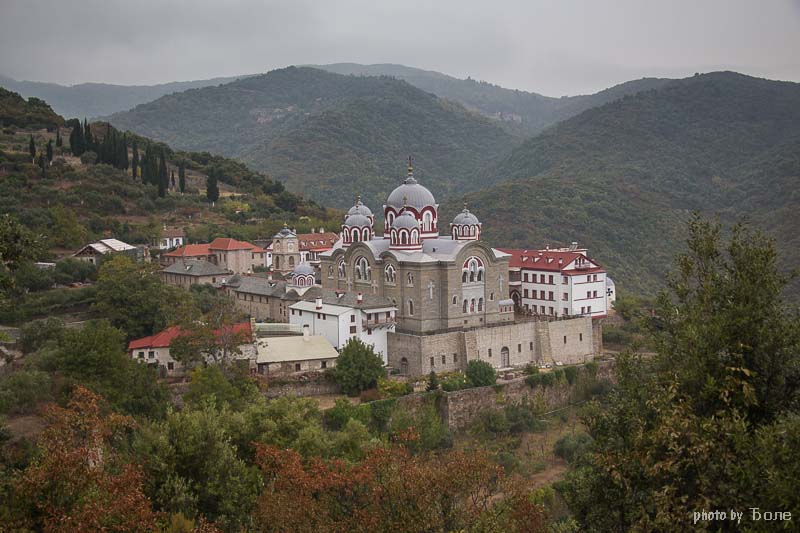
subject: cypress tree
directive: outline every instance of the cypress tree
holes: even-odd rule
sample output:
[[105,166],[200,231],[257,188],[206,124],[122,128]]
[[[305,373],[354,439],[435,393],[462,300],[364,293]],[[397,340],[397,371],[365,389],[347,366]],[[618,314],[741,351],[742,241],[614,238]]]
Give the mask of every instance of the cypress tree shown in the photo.
[[219,192],[216,174],[213,168],[209,172],[207,179],[207,200],[212,203],[217,201],[219,197]]
[[169,177],[166,162],[165,154],[162,149],[159,155],[158,180],[158,191],[159,197],[164,197],[167,189],[169,185]]
[[83,134],[83,128],[77,120],[70,135],[70,147],[71,151],[74,156],[80,156],[84,152],[85,146]]
[[60,148],[61,146],[62,148],[63,143],[62,139],[60,135],[60,128],[55,129],[57,133],[56,137],[56,141],[55,146]]
[[174,190],[176,186],[174,170],[170,172],[171,186],[170,186],[172,190]]
[[139,164],[139,160],[138,147],[135,138],[133,142],[132,153],[132,158],[131,165],[132,177],[135,178],[137,177],[137,172]]
[[120,144],[119,153],[119,168],[126,171],[129,167],[128,148],[127,137],[124,133],[122,140]]
[[182,160],[179,165],[179,189],[181,193],[185,192],[186,181],[185,170],[185,162]]
[[53,158],[53,144],[52,140],[49,140],[47,145],[46,148],[46,155],[48,163],[51,163]]
[[37,162],[36,161],[36,145],[32,133],[30,137],[29,148],[29,152],[33,163]]
[[84,122],[84,130],[83,151],[96,151],[96,148],[89,124],[85,117]]

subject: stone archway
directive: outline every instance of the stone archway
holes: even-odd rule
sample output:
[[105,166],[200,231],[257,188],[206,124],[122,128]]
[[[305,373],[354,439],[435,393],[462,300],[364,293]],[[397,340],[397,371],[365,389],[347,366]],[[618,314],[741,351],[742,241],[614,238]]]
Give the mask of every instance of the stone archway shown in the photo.
[[409,363],[407,358],[406,357],[402,357],[400,361],[400,374],[406,376],[409,374]]
[[514,302],[514,304],[515,310],[519,311],[520,310],[522,306],[521,301],[521,297],[519,291],[515,290],[514,289],[511,293],[511,297]]
[[503,368],[507,368],[511,366],[510,363],[510,352],[508,348],[508,347],[503,346],[501,350],[501,367]]

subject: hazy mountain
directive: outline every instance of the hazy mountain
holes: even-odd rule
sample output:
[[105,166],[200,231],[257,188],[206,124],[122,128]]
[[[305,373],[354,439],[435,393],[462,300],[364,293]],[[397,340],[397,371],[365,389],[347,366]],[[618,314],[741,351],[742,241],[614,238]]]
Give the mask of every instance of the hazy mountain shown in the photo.
[[342,76],[316,69],[289,67],[219,86],[192,90],[165,96],[127,112],[115,114],[109,119],[115,126],[161,140],[181,149],[210,151],[241,159],[285,182],[288,188],[333,206],[350,206],[356,193],[361,192],[366,203],[378,207],[390,190],[404,177],[405,159],[409,153],[413,154],[422,179],[436,194],[477,189],[476,173],[500,154],[507,153],[517,140],[495,122],[394,78]]
[[[744,217],[767,229],[770,235],[778,239],[784,266],[796,266],[800,260],[800,89],[800,84],[765,80],[728,72],[718,72],[671,82],[665,87],[625,98],[578,115],[523,143],[482,176],[488,181],[509,180],[466,197],[472,209],[484,222],[484,234],[495,243],[527,247],[578,240],[605,264],[625,287],[651,294],[679,248],[685,232],[684,222],[694,209],[708,215],[719,213],[725,222]],[[451,213],[458,207],[455,201],[448,206]]]
[[155,85],[129,86],[98,83],[84,83],[70,86],[32,81],[18,81],[0,75],[0,86],[19,93],[25,97],[36,97],[47,101],[56,112],[68,118],[89,118],[107,115],[120,111],[128,110],[136,105],[154,100],[164,95],[189,89],[221,84],[236,80],[243,76],[191,81],[173,82]]
[[423,90],[460,103],[466,107],[501,122],[512,130],[527,134],[537,133],[546,127],[573,116],[587,109],[601,105],[630,94],[661,87],[671,80],[666,79],[646,78],[630,81],[591,95],[554,98],[531,92],[505,88],[483,81],[460,79],[437,72],[391,64],[363,65],[352,63],[325,64],[314,67],[341,74],[360,76],[391,76],[405,81]]

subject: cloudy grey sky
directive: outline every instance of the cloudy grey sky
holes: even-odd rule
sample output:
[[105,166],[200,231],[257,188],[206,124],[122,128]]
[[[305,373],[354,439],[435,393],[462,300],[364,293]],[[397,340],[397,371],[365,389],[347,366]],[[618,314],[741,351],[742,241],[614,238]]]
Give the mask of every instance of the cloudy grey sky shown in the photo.
[[341,0],[0,0],[0,74],[15,78],[71,84],[90,81],[126,84],[147,84],[261,72],[293,64],[345,62],[370,63],[398,63],[555,96],[593,92],[624,81],[645,76],[679,77],[714,70],[727,69],[777,79],[800,81],[800,0],[605,0],[480,0]]

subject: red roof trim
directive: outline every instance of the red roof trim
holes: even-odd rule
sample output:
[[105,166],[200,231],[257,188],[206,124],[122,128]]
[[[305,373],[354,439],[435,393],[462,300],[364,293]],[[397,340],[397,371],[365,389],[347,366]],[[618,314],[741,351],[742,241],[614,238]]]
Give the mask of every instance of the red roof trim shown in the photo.
[[[162,348],[169,347],[172,341],[182,334],[179,326],[172,326],[154,335],[138,339],[132,340],[128,346],[128,351],[150,348]],[[249,341],[252,337],[250,322],[244,322],[233,325],[233,334],[245,334]],[[214,330],[215,335],[218,337],[226,330]]]

